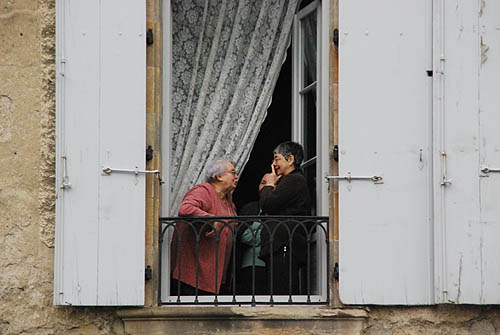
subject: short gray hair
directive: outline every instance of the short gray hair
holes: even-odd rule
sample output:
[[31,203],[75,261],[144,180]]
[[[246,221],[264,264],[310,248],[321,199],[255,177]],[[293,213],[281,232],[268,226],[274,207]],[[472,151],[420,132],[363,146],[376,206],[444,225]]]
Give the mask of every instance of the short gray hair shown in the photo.
[[281,143],[274,149],[273,153],[276,154],[282,154],[287,161],[290,155],[294,155],[294,167],[298,169],[300,167],[304,157],[304,154],[302,146],[298,143],[289,141]]
[[205,182],[213,182],[217,180],[217,176],[219,176],[225,173],[226,172],[227,164],[228,163],[235,164],[231,161],[226,159],[219,158],[217,158],[208,163],[205,169]]

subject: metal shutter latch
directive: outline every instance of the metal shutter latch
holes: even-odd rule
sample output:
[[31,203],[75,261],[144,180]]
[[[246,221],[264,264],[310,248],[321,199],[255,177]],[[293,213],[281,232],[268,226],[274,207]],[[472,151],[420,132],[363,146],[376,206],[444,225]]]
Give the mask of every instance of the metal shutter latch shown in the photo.
[[108,166],[106,167],[102,167],[102,171],[103,175],[111,175],[112,172],[125,173],[132,173],[136,175],[137,176],[140,174],[155,174],[157,177],[160,183],[163,184],[163,182],[159,170],[139,170],[137,166],[135,169],[124,169],[112,168]]
[[325,182],[327,182],[332,179],[342,180],[346,180],[350,183],[353,180],[370,180],[377,184],[382,184],[383,182],[383,177],[381,176],[352,176],[350,172],[348,172],[347,175],[343,176],[334,176],[328,175],[323,178],[325,178]]
[[490,168],[486,166],[482,166],[481,168],[481,172],[485,174],[491,173],[494,172],[500,172],[500,168]]

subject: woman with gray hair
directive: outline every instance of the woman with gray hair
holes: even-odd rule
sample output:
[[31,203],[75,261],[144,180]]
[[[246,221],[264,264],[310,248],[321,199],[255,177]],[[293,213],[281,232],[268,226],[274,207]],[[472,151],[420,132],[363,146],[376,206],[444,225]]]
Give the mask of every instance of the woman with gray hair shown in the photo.
[[[194,295],[196,283],[196,268],[198,272],[198,286],[199,294],[215,293],[219,294],[221,287],[226,281],[226,274],[231,255],[233,234],[230,225],[234,230],[236,223],[225,225],[221,222],[215,222],[212,230],[201,234],[198,246],[198,253],[200,259],[196,259],[196,233],[187,227],[183,227],[182,223],[177,224],[172,241],[172,293],[177,289],[177,281],[181,281],[181,295]],[[232,162],[224,159],[215,159],[207,165],[205,172],[205,182],[195,186],[186,193],[178,211],[178,216],[236,216],[236,210],[231,198],[231,193],[237,185],[238,177]],[[178,263],[179,247],[182,255],[182,263]],[[182,232],[182,240],[177,236]],[[178,245],[180,239],[182,244]],[[218,243],[216,238],[218,234]]]

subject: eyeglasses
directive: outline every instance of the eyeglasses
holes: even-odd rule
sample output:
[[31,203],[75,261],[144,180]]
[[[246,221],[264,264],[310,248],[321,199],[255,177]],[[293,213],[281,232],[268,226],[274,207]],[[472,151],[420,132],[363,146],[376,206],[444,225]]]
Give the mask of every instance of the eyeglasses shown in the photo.
[[236,170],[232,170],[230,171],[226,171],[226,173],[229,173],[236,176],[237,175],[237,171]]
[[278,157],[274,157],[272,161],[273,162],[275,163],[279,161],[279,160],[286,159],[284,160],[288,161],[288,157],[282,157],[276,156]]

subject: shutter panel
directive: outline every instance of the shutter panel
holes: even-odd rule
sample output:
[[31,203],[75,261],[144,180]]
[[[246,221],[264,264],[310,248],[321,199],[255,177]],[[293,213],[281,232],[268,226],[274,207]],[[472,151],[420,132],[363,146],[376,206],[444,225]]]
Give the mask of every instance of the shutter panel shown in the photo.
[[[141,174],[113,172],[109,175],[101,172],[103,167],[145,170],[145,1],[70,1],[58,0],[56,4],[57,22],[57,62],[56,103],[57,141],[56,178],[57,190],[56,213],[55,305],[144,305],[145,194],[145,176]],[[71,185],[61,189],[63,183]]]
[[[500,134],[498,130],[500,98],[498,91],[500,84],[500,36],[497,29],[500,10],[500,2],[474,2],[462,0],[455,4],[444,2],[444,16],[441,12],[436,23],[435,42],[436,67],[440,66],[437,54],[442,48],[444,57],[444,76],[435,77],[436,94],[443,100],[435,100],[436,119],[443,121],[435,130],[442,140],[437,142],[446,156],[436,160],[436,179],[445,177],[451,179],[451,184],[436,188],[436,236],[442,241],[437,245],[436,288],[436,300],[443,303],[500,304],[500,269],[498,262],[500,247],[498,240],[500,233],[500,207],[497,202],[500,197],[500,172],[481,173],[481,167],[500,168]],[[438,91],[441,84],[444,88],[442,92]]]
[[340,299],[345,304],[429,304],[433,302],[432,278],[431,199],[432,195],[431,176],[431,109],[432,79],[427,76],[426,70],[430,69],[432,56],[432,39],[431,35],[432,5],[430,1],[412,1],[388,0],[381,2],[365,0],[361,1],[339,1],[340,35],[339,64],[339,176],[383,176],[383,183],[376,183],[368,179],[339,180],[339,239]]

